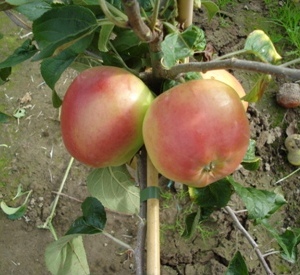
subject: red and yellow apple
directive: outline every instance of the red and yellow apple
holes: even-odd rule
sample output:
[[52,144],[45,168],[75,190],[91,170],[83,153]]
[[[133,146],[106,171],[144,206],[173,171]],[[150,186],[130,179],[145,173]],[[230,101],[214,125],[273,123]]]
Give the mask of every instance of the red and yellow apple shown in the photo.
[[[212,70],[208,71],[205,73],[200,73],[203,79],[213,79],[218,80],[232,87],[238,94],[240,98],[244,97],[246,94],[244,89],[240,82],[230,73],[228,71],[221,69],[217,69],[219,70]],[[248,102],[246,101],[242,101],[244,107],[246,111],[248,107]]]
[[149,107],[144,120],[143,127],[144,142],[150,159],[158,171],[167,178],[195,187],[203,187],[227,176],[235,170],[243,159],[248,147],[250,136],[249,123],[242,103],[236,91],[229,86],[219,81],[202,79],[187,82],[174,87],[158,96]]
[[98,167],[117,166],[125,163],[132,158],[143,144],[142,129],[142,125],[145,113],[154,98],[151,92],[147,87],[140,79],[124,69],[107,66],[101,66],[88,69],[80,73],[74,80],[69,87],[64,97],[61,112],[61,128],[63,141],[68,151],[74,158],[83,163],[93,167]]

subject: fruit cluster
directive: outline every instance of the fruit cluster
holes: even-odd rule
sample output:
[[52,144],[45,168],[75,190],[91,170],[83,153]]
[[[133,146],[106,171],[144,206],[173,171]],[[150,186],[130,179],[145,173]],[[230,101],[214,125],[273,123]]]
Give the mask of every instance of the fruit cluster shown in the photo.
[[250,135],[249,124],[245,111],[248,105],[239,98],[246,94],[239,82],[229,73],[223,70],[213,71],[202,75],[203,79],[190,81],[176,86],[156,97],[140,79],[127,71],[119,68],[103,66],[89,69],[84,71],[77,76],[68,89],[64,98],[61,113],[61,126],[63,142],[71,155],[79,161],[93,167],[104,167],[121,165],[131,160],[144,143],[151,160],[158,171],[167,178],[195,187],[203,187],[232,173],[239,165],[247,151]]

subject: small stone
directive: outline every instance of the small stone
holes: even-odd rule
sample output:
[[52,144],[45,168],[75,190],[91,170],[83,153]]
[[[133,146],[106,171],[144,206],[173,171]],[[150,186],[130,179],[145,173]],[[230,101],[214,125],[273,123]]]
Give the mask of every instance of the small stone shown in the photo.
[[281,106],[285,108],[295,108],[299,106],[300,106],[300,85],[295,83],[284,83],[280,88],[276,96],[277,103]]

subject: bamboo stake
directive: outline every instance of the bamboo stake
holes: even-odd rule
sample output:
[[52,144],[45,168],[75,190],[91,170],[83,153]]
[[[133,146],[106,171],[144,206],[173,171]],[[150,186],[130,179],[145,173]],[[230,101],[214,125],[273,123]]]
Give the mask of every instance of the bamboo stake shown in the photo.
[[178,0],[178,20],[181,25],[182,23],[184,30],[192,24],[193,16],[193,0]]
[[[160,232],[159,209],[159,199],[155,198],[151,198],[147,200],[147,275],[160,275]],[[147,158],[147,187],[154,186],[158,186],[158,173],[156,169],[153,165],[148,156]]]

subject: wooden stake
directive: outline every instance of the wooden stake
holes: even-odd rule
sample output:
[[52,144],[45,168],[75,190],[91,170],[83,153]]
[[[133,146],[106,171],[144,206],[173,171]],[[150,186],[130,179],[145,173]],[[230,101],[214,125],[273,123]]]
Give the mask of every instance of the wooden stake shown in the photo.
[[181,25],[182,23],[184,30],[192,24],[193,16],[193,0],[178,0],[178,20]]
[[[147,199],[147,275],[160,275],[160,231],[159,210],[159,199],[153,198]],[[152,186],[158,186],[158,173],[156,169],[153,165],[148,156],[147,158],[147,187]]]

